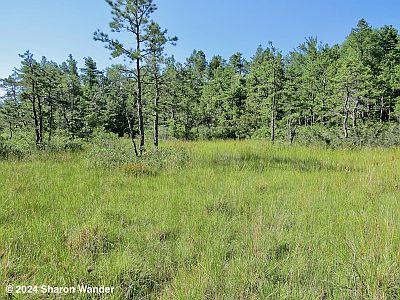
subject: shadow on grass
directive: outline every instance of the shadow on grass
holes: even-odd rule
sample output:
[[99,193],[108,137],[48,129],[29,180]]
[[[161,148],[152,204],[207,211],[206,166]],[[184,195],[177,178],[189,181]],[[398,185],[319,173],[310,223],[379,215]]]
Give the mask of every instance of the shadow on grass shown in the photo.
[[229,166],[246,169],[246,168],[260,170],[271,168],[274,168],[286,170],[294,170],[302,172],[315,172],[319,171],[328,172],[359,172],[363,170],[362,168],[348,164],[331,161],[325,161],[320,159],[309,157],[311,158],[297,158],[274,155],[269,156],[267,155],[262,155],[254,153],[248,153],[244,154],[227,154],[214,157],[209,162],[214,166]]

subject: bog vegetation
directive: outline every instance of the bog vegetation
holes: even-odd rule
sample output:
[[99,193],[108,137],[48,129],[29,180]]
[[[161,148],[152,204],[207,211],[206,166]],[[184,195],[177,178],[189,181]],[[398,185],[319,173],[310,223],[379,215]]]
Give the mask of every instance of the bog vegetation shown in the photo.
[[[400,150],[359,149],[347,150],[329,150],[316,147],[282,146],[261,141],[189,142],[161,143],[160,153],[128,161],[119,152],[131,153],[130,141],[117,139],[112,149],[119,149],[117,154],[92,149],[90,155],[85,152],[46,153],[39,156],[0,162],[0,285],[15,284],[37,284],[75,286],[79,284],[115,286],[115,293],[103,299],[397,299],[400,295],[398,271],[400,267],[399,246],[400,215],[399,202]],[[85,299],[85,295],[74,295],[76,299]]]
[[[293,51],[285,55],[271,43],[259,47],[252,58],[246,59],[238,52],[226,60],[221,55],[207,59],[202,51],[195,50],[185,62],[178,62],[164,51],[165,44],[178,42],[151,18],[156,7],[152,0],[107,0],[113,15],[109,32],[95,31],[94,38],[105,45],[113,57],[123,57],[126,61],[99,71],[94,60],[88,56],[82,69],[71,55],[60,64],[43,57],[39,61],[28,51],[21,55],[21,65],[0,82],[5,93],[0,103],[0,285],[28,285],[75,286],[79,284],[114,286],[116,292],[105,299],[400,299],[399,230],[400,167],[398,146],[400,142],[400,40],[398,30],[390,26],[373,28],[362,18],[342,44],[329,46],[311,37]],[[77,299],[91,296],[74,295]]]

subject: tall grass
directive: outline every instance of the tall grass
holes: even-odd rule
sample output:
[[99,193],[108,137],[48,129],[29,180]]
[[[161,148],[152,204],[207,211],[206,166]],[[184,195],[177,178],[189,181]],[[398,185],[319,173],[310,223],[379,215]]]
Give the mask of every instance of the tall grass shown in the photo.
[[[184,149],[189,154],[184,164],[153,164],[151,168],[158,168],[155,173],[134,171],[149,165],[145,160],[140,167],[127,164],[110,168],[88,165],[88,155],[84,153],[66,153],[0,163],[0,286],[11,284],[70,286],[80,284],[116,286],[114,295],[104,295],[102,299],[398,299],[400,295],[400,181],[400,151],[395,149],[329,150],[319,148],[275,146],[259,141],[227,142],[172,142],[162,146],[171,149]],[[85,300],[90,295],[73,295]],[[31,295],[32,299],[44,297]]]

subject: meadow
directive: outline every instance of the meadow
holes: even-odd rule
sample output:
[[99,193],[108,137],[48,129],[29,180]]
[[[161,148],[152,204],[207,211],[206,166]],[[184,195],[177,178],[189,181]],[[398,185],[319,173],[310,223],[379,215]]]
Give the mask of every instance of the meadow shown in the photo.
[[114,293],[105,295],[12,295],[17,299],[189,299],[400,299],[400,149],[327,149],[316,147],[273,145],[263,141],[215,141],[211,142],[169,142],[160,146],[186,155],[183,163],[174,163],[167,157],[162,168],[150,167],[140,162],[106,168],[92,164],[87,152],[46,154],[0,161],[0,294],[6,298],[3,288],[7,285],[32,285],[75,286],[79,284],[116,287]]

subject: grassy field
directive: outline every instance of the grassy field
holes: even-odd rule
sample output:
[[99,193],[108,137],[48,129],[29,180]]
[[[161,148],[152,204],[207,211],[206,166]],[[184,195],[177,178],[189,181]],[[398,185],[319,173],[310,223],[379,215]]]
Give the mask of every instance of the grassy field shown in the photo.
[[[115,286],[113,295],[93,296],[80,294],[57,296],[63,299],[216,299],[399,299],[400,293],[400,150],[333,150],[272,145],[260,141],[171,143],[169,147],[184,147],[191,157],[185,166],[166,168],[156,173],[132,174],[127,167],[108,169],[89,167],[85,153],[50,154],[17,161],[0,161],[0,286],[1,298],[6,295],[2,288],[8,285],[31,285],[74,286],[79,284]],[[46,299],[45,295],[13,295],[18,299]]]

